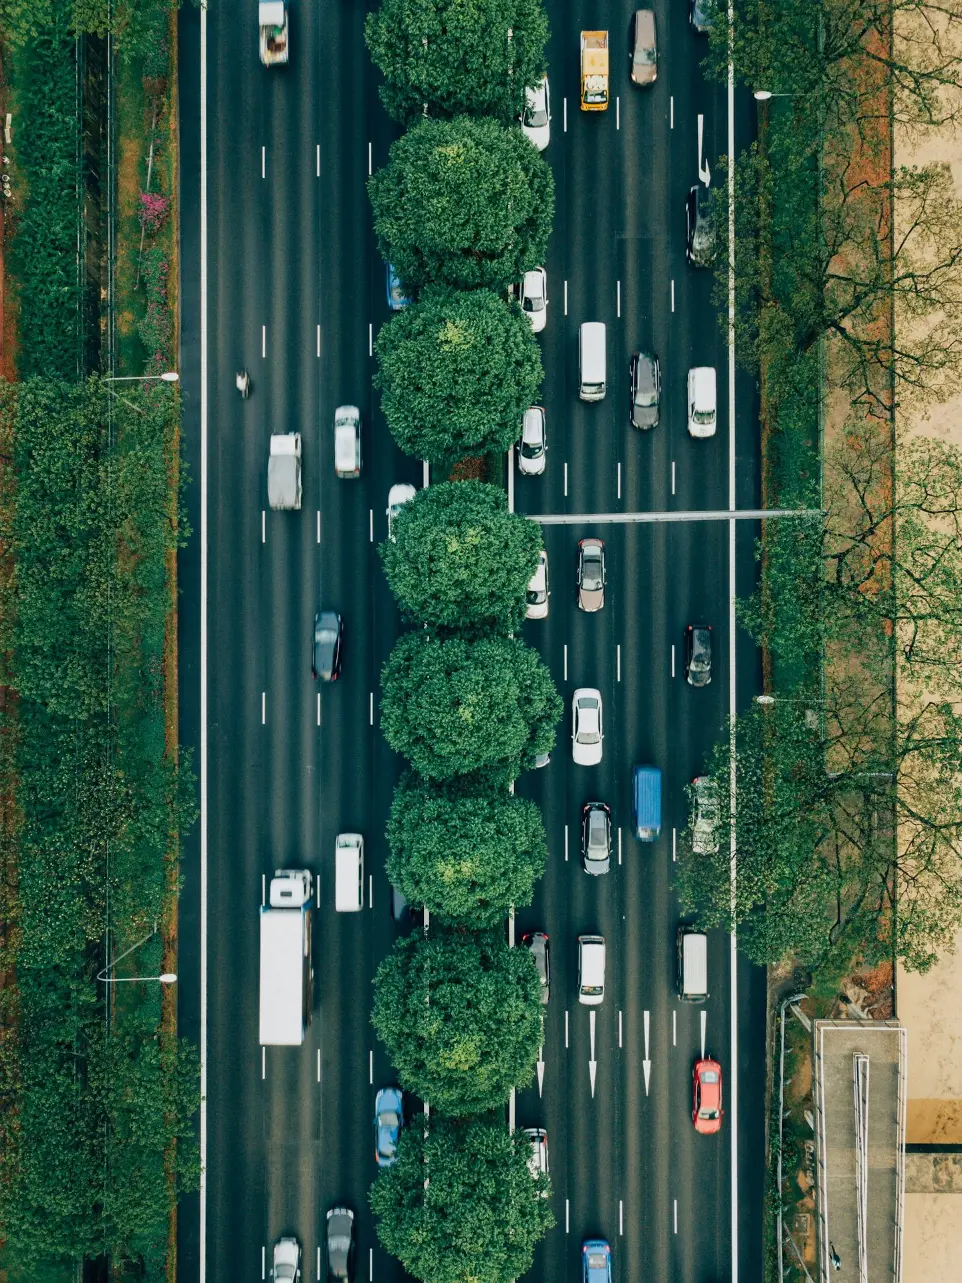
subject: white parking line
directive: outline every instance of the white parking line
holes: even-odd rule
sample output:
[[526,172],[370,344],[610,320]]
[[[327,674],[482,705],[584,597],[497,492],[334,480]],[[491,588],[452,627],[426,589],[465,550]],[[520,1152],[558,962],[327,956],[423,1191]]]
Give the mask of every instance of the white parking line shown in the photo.
[[428,460],[422,460],[422,484],[423,488],[428,488],[430,484],[430,464]]
[[619,1236],[623,1236],[624,1231],[623,1226],[623,1200],[619,1200]]
[[673,1202],[673,1221],[674,1233],[677,1234],[678,1230],[678,1217],[677,1198]]
[[619,1048],[623,1048],[623,1012],[619,1008],[618,1017],[618,1044]]
[[569,1201],[566,1197],[565,1204],[565,1226],[566,1234],[570,1233],[570,1206]]
[[568,648],[566,642],[563,647],[563,677],[566,682],[568,678]]
[[321,1247],[318,1245],[316,1253],[316,1277],[318,1281],[321,1279]]
[[262,1080],[266,1080],[266,1047],[262,1045]]
[[673,1010],[672,1015],[672,1045],[677,1046],[677,1011]]
[[266,148],[263,144],[261,147],[261,179],[266,179]]
[[372,1283],[373,1279],[373,1248],[369,1248],[369,1283]]
[[507,496],[508,510],[511,514],[515,511],[514,474],[514,451],[510,447],[507,453],[508,457],[507,462],[507,475],[508,479]]
[[262,1245],[261,1253],[262,1257],[262,1280],[266,1278],[266,1247]]
[[261,699],[261,715],[262,725],[266,724],[266,692],[262,692]]
[[373,875],[369,874],[369,890],[368,907],[373,909]]

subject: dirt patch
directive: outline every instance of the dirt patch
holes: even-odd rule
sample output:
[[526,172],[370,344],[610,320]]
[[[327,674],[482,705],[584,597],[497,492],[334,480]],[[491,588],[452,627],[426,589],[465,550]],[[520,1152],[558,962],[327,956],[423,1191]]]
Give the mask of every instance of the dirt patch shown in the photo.
[[487,473],[486,460],[484,456],[470,457],[459,461],[452,470],[448,480],[453,482],[458,481],[471,480],[488,481]]

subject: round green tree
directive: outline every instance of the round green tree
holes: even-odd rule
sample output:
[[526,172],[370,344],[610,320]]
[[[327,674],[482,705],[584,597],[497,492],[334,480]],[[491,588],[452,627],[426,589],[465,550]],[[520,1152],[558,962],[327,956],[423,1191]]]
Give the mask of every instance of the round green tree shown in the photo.
[[535,881],[544,874],[548,846],[540,811],[534,803],[511,794],[506,788],[465,789],[459,784],[436,784],[408,772],[397,785],[387,829],[390,852],[387,863],[388,876],[409,902],[425,906],[434,917],[474,928],[494,927],[503,921],[512,905],[525,906],[532,902]]
[[370,1204],[378,1220],[378,1237],[385,1250],[397,1257],[409,1274],[428,1283],[513,1283],[531,1268],[535,1245],[555,1223],[548,1201],[549,1179],[544,1173],[533,1179],[527,1164],[529,1142],[519,1133],[509,1134],[503,1122],[476,1119],[456,1121],[431,1113],[429,1126],[420,1114],[401,1132],[396,1163],[380,1172],[370,1192]]
[[460,291],[438,287],[425,291],[420,300],[402,311],[380,330],[376,345],[378,364],[376,384],[382,391],[382,406],[388,426],[401,450],[416,457],[436,460],[505,451],[519,438],[524,412],[537,399],[544,372],[537,341],[521,309],[489,290]]
[[486,769],[513,778],[532,765],[536,755],[552,749],[563,707],[552,678],[537,652],[519,639],[496,636],[475,639],[439,638],[421,630],[400,636],[382,671],[382,730],[391,748],[407,757],[418,773],[432,779],[446,779]]
[[539,525],[509,511],[503,489],[476,481],[439,483],[423,489],[403,508],[395,525],[396,541],[386,541],[379,546],[389,586],[405,614],[433,628],[500,628],[508,632],[519,627],[525,615],[526,587],[536,567],[543,540]]
[[542,1034],[541,986],[533,958],[527,949],[508,948],[501,931],[474,934],[463,930],[433,929],[429,938],[418,935],[401,938],[376,972],[372,1021],[396,1069],[400,1085],[454,1118],[503,1108],[511,1089],[526,1086],[534,1075]]
[[390,116],[406,125],[422,115],[426,104],[431,117],[469,113],[494,117],[508,125],[522,113],[525,86],[532,86],[544,75],[548,26],[541,0],[476,0],[468,5],[454,0],[382,0],[380,8],[367,16],[365,34],[372,60],[385,77],[379,93]]
[[367,180],[381,256],[392,263],[405,287],[412,290],[434,282],[464,289],[483,287],[499,290],[522,280],[524,272],[544,262],[554,212],[554,188],[552,170],[518,127],[506,128],[493,119],[458,116],[451,120],[423,119],[391,145],[388,165]]

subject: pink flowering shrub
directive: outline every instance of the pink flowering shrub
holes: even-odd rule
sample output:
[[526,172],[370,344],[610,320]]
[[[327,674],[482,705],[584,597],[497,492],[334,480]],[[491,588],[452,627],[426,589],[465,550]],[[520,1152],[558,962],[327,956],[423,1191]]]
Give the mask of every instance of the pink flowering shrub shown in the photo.
[[142,192],[140,196],[140,207],[139,218],[147,236],[154,236],[159,232],[167,218],[170,206],[169,198],[157,193]]

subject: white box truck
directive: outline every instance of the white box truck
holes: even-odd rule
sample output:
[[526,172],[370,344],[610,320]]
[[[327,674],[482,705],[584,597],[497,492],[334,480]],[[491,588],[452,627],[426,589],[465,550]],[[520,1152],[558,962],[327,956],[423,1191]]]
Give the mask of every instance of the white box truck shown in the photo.
[[297,433],[271,434],[268,468],[268,497],[271,510],[299,510],[301,506],[302,491],[301,472],[301,434]]
[[258,8],[259,26],[259,52],[261,62],[267,66],[287,63],[289,55],[288,44],[288,13],[286,0],[260,0]]
[[259,1043],[269,1045],[302,1045],[310,1021],[312,979],[311,942],[312,874],[307,870],[282,870],[275,871],[269,885],[268,903],[260,907],[260,958]]

